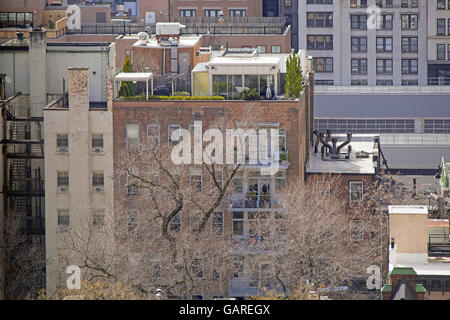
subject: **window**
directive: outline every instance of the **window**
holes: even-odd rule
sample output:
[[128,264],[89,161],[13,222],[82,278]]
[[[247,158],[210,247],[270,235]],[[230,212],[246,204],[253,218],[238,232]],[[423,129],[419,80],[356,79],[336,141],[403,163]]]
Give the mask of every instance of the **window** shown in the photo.
[[447,0],[437,0],[437,9],[440,10],[445,10],[446,8],[445,1]]
[[199,211],[191,211],[190,214],[189,219],[190,217],[190,224],[191,232],[198,232],[201,224],[202,217],[202,213]]
[[168,128],[168,140],[169,144],[173,144],[176,142],[178,142],[180,136],[179,135],[179,129],[181,128],[180,125],[169,125]]
[[224,228],[224,216],[222,211],[214,211],[212,215],[212,229],[219,235],[223,235],[224,231],[223,226]]
[[418,8],[418,0],[411,0],[410,6],[412,7],[410,8]]
[[391,59],[377,59],[376,62],[376,73],[379,74],[392,74],[392,73],[393,65],[392,67],[393,60]]
[[350,225],[350,233],[351,241],[363,241],[364,239],[364,232],[361,220],[351,220]]
[[233,278],[239,278],[239,277],[244,275],[244,260],[245,260],[244,256],[240,255],[234,255],[233,258]]
[[244,212],[232,212],[232,235],[235,236],[244,236]]
[[333,27],[333,12],[307,12],[307,27]]
[[367,8],[367,0],[360,0],[360,8]]
[[351,85],[354,86],[367,86],[368,82],[367,84],[367,80],[351,80]]
[[93,191],[103,191],[104,189],[104,175],[103,171],[99,172],[94,172],[93,171],[92,182]]
[[57,134],[57,152],[63,152],[61,153],[68,152],[68,135],[66,134]]
[[[328,128],[329,129],[336,133],[414,133],[415,127],[414,120],[396,119],[397,120],[374,119],[362,119],[358,120],[350,119],[315,119],[315,129],[325,132]],[[366,82],[368,80],[353,80],[351,81],[362,81]]]
[[323,197],[329,198],[331,195],[331,189],[330,182],[326,181],[316,181],[315,187],[316,189],[316,194],[318,194]]
[[401,0],[401,7],[404,8],[408,8],[408,0]]
[[138,231],[138,212],[135,210],[129,210],[127,213],[127,229],[129,233],[134,233],[135,235]]
[[204,268],[203,261],[202,259],[194,258],[192,261],[191,268],[193,273],[197,275],[198,278],[203,278],[204,276]]
[[334,85],[334,80],[314,80],[314,84],[317,85]]
[[313,57],[313,68],[315,72],[333,72],[333,58],[329,57]]
[[350,0],[350,7],[353,8],[357,8],[357,0]]
[[106,14],[103,12],[97,12],[96,15],[96,23],[106,23]]
[[367,52],[367,37],[351,37],[351,52]]
[[155,146],[159,146],[160,140],[160,130],[159,125],[152,124],[148,124],[147,127],[147,144],[151,147]]
[[393,15],[391,14],[383,14],[385,15],[381,15],[380,18],[381,19],[380,28],[384,30],[392,30],[393,24]]
[[442,18],[441,19],[437,19],[437,35],[445,35],[446,29],[445,27],[446,19]]
[[69,173],[67,172],[57,172],[57,187],[58,191],[64,192],[69,190]]
[[196,15],[196,10],[194,9],[181,9],[180,12],[180,17],[195,17]]
[[281,51],[281,47],[278,45],[274,46],[272,46],[271,51],[272,49],[272,53],[280,53]]
[[242,171],[238,171],[234,176],[232,182],[232,192],[235,193],[242,193],[243,191],[243,173]]
[[402,80],[401,85],[404,86],[416,86],[418,85],[418,81],[417,79],[415,80]]
[[103,226],[104,224],[104,210],[94,210],[93,213],[93,225],[96,226]]
[[204,16],[207,17],[219,17],[219,14],[221,10],[219,9],[206,9],[204,12]]
[[139,149],[140,140],[139,137],[139,125],[137,124],[128,124],[126,128],[126,136],[127,150],[130,152],[137,152]]
[[178,212],[171,220],[169,223],[169,229],[172,231],[177,231],[181,230],[182,224],[182,219],[181,212]]
[[393,1],[391,0],[386,0],[386,8],[392,8],[393,6]]
[[392,52],[392,37],[377,37],[376,40],[376,51],[379,52]]
[[310,50],[332,50],[333,48],[333,36],[331,35],[308,35],[307,38],[307,49]]
[[257,48],[257,53],[266,53],[266,46],[264,45],[258,45]]
[[450,120],[434,119],[427,119],[425,120],[424,121],[424,132],[427,133],[443,133],[447,134],[450,133]]
[[402,30],[417,30],[418,26],[418,14],[402,14],[401,17],[401,26]]
[[246,17],[246,10],[242,9],[239,10],[233,9],[228,13],[230,13],[230,17]]
[[[449,36],[450,34],[450,17],[447,21],[447,32]],[[450,1],[449,3],[449,11],[450,9]]]
[[350,202],[361,202],[363,199],[363,182],[361,181],[350,181],[349,183],[349,187],[350,195],[349,193]]
[[278,170],[276,174],[275,175],[275,192],[279,193],[283,192],[283,191],[286,186],[286,172],[283,170]]
[[393,80],[376,80],[376,85],[379,86],[393,86]]
[[445,60],[446,50],[446,45],[444,44],[437,44],[437,60]]
[[376,0],[376,6],[378,6],[380,8],[384,7],[383,6],[383,0]]
[[321,4],[331,5],[333,4],[333,0],[307,0],[307,4],[312,4],[323,5]]
[[203,295],[201,294],[195,294],[191,295],[191,300],[203,300]]
[[284,0],[284,7],[291,7],[292,5],[292,0]]
[[16,27],[20,27],[24,28],[28,26],[33,26],[33,13],[29,12],[8,12],[1,12],[0,15],[0,28]]
[[447,59],[450,60],[450,44],[448,44],[447,47]]
[[190,175],[189,177],[190,181],[189,181],[191,186],[199,191],[203,190],[202,189],[202,169],[201,167],[199,168],[190,168]]
[[151,282],[161,277],[162,271],[161,255],[157,253],[153,253],[149,255],[149,272],[150,282]]
[[351,74],[367,74],[367,59],[351,59]]
[[134,177],[139,175],[139,173],[134,170],[130,170],[131,172],[128,171],[130,169],[128,169],[126,174],[126,194],[129,195],[137,195],[139,190],[139,182],[138,178]]
[[92,152],[96,153],[100,153],[103,152],[103,146],[104,148],[103,141],[103,134],[92,134],[91,138],[92,144]]
[[402,59],[402,74],[417,74],[418,72],[418,60],[416,59]]
[[402,37],[401,40],[402,48],[402,52],[417,52],[418,50],[418,37]]
[[59,230],[67,230],[70,224],[69,210],[65,209],[62,209],[58,210],[58,226]]
[[354,30],[366,30],[367,28],[367,15],[363,14],[359,14],[361,15],[351,15],[351,29]]

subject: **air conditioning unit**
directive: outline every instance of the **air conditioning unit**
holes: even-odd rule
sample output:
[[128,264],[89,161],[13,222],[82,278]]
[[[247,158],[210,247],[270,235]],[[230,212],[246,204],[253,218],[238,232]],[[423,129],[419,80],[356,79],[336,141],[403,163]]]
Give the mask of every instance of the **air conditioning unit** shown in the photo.
[[126,194],[129,195],[137,195],[138,191],[138,187],[136,186],[130,186],[126,187]]
[[94,150],[95,153],[99,153],[103,152],[103,148],[101,147],[95,147]]
[[60,186],[58,187],[59,191],[64,192],[68,191],[68,187],[66,186]]
[[60,146],[57,148],[58,152],[67,152],[68,150],[66,149],[69,149],[65,146]]

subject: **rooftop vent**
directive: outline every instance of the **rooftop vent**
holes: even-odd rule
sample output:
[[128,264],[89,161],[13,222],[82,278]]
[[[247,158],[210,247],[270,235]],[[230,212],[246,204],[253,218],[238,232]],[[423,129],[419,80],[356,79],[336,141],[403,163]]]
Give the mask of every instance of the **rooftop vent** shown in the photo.
[[331,131],[327,130],[325,138],[324,133],[314,130],[313,133],[316,138],[315,142],[313,143],[314,147],[314,153],[317,153],[319,144],[320,143],[322,144],[321,149],[321,156],[323,160],[347,160],[350,158],[351,150],[352,149],[350,145],[347,148],[347,152],[344,158],[341,158],[341,150],[351,142],[352,134],[350,133],[347,134],[347,140],[339,145],[337,145],[337,138],[331,136]]

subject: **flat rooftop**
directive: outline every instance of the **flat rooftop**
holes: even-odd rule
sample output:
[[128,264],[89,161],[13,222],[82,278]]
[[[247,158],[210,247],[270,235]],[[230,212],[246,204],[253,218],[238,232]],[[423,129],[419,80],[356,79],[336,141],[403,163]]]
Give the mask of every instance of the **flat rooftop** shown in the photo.
[[[134,35],[130,36],[126,36],[121,39],[136,39],[137,41],[133,45],[133,47],[152,48],[170,48],[170,46],[161,46],[157,41],[154,35],[146,41],[144,40],[139,40],[137,35]],[[177,47],[180,48],[187,48],[192,47],[198,43],[201,39],[202,36],[190,35],[188,36],[180,36]]]
[[411,267],[414,269],[418,276],[450,276],[450,258],[434,257],[428,257],[428,264],[389,264],[389,271],[391,272],[394,267]]
[[417,205],[392,205],[388,206],[389,210],[389,214],[428,214],[428,210],[427,206]]
[[[344,155],[347,154],[348,145],[341,150],[341,160],[336,160],[322,159],[320,149],[321,144],[319,144],[319,152],[314,154],[312,148],[309,162],[306,168],[306,173],[321,173],[344,174],[374,174],[375,170],[373,162],[374,135],[360,134],[353,134],[350,144],[352,149],[349,160],[344,159]],[[332,134],[332,137],[338,138],[337,145],[338,146],[347,140],[347,136],[343,134]],[[357,158],[355,153],[363,151],[370,155],[366,158]]]

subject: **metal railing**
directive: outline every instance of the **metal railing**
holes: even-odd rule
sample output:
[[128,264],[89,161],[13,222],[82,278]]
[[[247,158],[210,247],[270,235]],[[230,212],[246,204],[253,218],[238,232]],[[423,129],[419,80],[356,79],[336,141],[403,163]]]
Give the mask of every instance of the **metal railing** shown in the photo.
[[429,77],[427,80],[427,85],[432,86],[450,86],[450,77]]
[[429,240],[428,242],[429,246],[438,245],[450,245],[450,238],[448,233],[440,233],[438,234],[429,234]]
[[445,134],[380,134],[380,141],[382,145],[450,145],[450,139],[449,135]]

